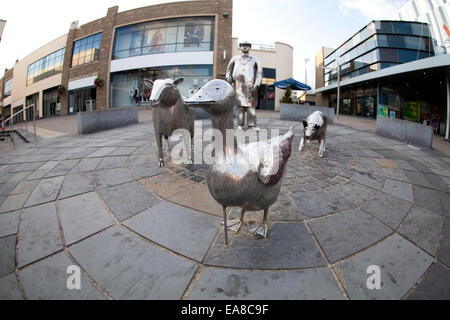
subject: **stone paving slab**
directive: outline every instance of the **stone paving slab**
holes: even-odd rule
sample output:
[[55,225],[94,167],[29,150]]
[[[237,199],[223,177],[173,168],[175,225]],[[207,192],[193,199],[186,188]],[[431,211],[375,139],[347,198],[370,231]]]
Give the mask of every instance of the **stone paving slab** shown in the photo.
[[229,246],[225,246],[223,234],[219,237],[211,251],[206,258],[205,263],[206,265],[236,268],[276,269],[310,268],[324,266],[326,263],[315,244],[311,236],[303,223],[290,223],[288,224],[274,224],[266,240],[261,239],[236,236]]
[[103,158],[90,158],[86,159],[82,159],[76,166],[72,168],[71,173],[75,173],[86,172],[92,171],[96,169],[98,165],[102,162]]
[[4,213],[14,211],[22,208],[25,202],[28,198],[30,195],[30,193],[24,193],[20,194],[17,194],[8,196],[0,207],[0,213]]
[[0,277],[0,300],[23,300],[23,297],[17,282],[16,275],[13,273],[3,277]]
[[170,201],[184,206],[195,210],[212,214],[223,218],[223,211],[222,206],[215,201],[212,197],[206,184],[193,183],[185,190],[175,194],[168,198],[166,198]]
[[[433,258],[420,249],[398,235],[393,235],[375,246],[360,254],[344,262],[339,263],[335,268],[339,275],[346,291],[350,299],[363,300],[371,299],[394,300],[401,299],[420,278],[433,262]],[[380,267],[381,273],[381,290],[375,289],[371,290],[367,288],[367,281],[371,274],[367,274],[367,268],[374,265]]]
[[20,211],[15,211],[8,213],[0,214],[0,238],[3,237],[9,236],[17,233],[18,226],[20,215]]
[[412,206],[412,203],[392,196],[388,194],[382,193],[364,205],[361,209],[369,213],[389,226],[394,229],[398,227],[408,213]]
[[61,199],[81,194],[91,192],[95,190],[95,181],[94,172],[86,172],[84,173],[68,174],[65,179],[59,195],[59,199]]
[[115,169],[100,170],[96,171],[96,189],[103,189],[122,184],[129,182],[133,180],[128,169],[124,168],[119,168]]
[[15,256],[16,240],[16,236],[12,235],[4,238],[0,238],[0,277],[8,274],[14,272],[15,268]]
[[401,199],[412,202],[414,201],[412,185],[408,183],[404,183],[399,181],[387,179],[384,186],[383,191],[384,192],[386,193],[394,196]]
[[19,271],[19,278],[24,289],[27,299],[34,300],[104,300],[105,298],[81,273],[80,282],[80,289],[69,290],[67,287],[67,280],[73,273],[67,273],[68,267],[74,265],[63,251],[44,260],[38,262]]
[[373,174],[370,172],[366,172],[356,171],[352,178],[352,181],[356,182],[363,185],[370,187],[377,190],[381,190],[383,188],[384,178],[381,176]]
[[12,190],[10,194],[17,194],[26,193],[31,194],[31,193],[37,185],[39,182],[38,180],[35,180],[31,181],[25,181],[21,182]]
[[[154,300],[165,299],[180,299],[188,285],[197,268],[195,264],[157,248],[133,235],[121,227],[115,226],[101,233],[70,247],[70,252],[92,278],[115,299],[150,299]],[[104,272],[106,267],[109,272]]]
[[168,198],[173,195],[179,192],[185,191],[195,183],[187,180],[177,175],[172,173],[164,173],[147,179],[143,179],[139,181],[145,189],[149,191],[158,195],[163,198]]
[[118,148],[116,147],[101,147],[103,148],[95,149],[96,151],[87,156],[89,158],[93,158],[104,157],[111,153]]
[[439,264],[433,264],[430,271],[426,274],[425,278],[421,281],[417,288],[406,298],[409,300],[450,300],[450,286],[448,285],[450,282],[450,270],[446,268]]
[[366,248],[391,234],[392,230],[363,212],[359,210],[353,210],[345,212],[308,223],[330,262],[334,263],[339,260],[349,256],[361,250]]
[[103,158],[103,161],[97,166],[97,170],[111,169],[118,168],[125,168],[127,164],[127,161],[128,157],[126,156],[120,156],[112,157],[114,156],[110,156]]
[[55,177],[63,175],[65,175],[81,160],[77,159],[75,160],[64,160],[59,163],[56,167],[48,171],[45,176],[46,178]]
[[56,206],[54,202],[23,209],[20,225],[19,241],[18,254],[18,266],[21,267],[35,261],[50,255],[62,249],[62,245],[56,211]]
[[216,234],[220,226],[221,220],[215,217],[188,209],[164,201],[159,204],[134,217],[124,222],[126,226],[150,240],[185,256],[198,261],[202,261]]
[[17,185],[16,183],[7,183],[5,182],[0,184],[0,196],[6,196],[10,195],[13,190],[14,190]]
[[346,182],[346,183],[334,185],[327,190],[339,195],[342,198],[356,206],[359,206],[363,204],[368,200],[375,197],[378,191],[368,187],[352,182]]
[[448,267],[450,268],[450,220],[446,219],[442,238],[439,253],[439,260],[443,263]]
[[117,219],[120,221],[127,219],[159,203],[160,201],[157,197],[143,188],[137,183],[132,182],[130,183],[121,185],[114,187],[101,190],[99,192],[105,202]]
[[114,221],[105,208],[96,193],[90,193],[70,198],[59,201],[59,207],[62,227],[64,232],[64,237],[67,245],[69,245],[108,227],[114,224]]
[[402,226],[400,228],[398,232],[432,255],[435,255],[439,244],[441,232],[444,221],[443,217],[421,208],[413,208]]
[[243,271],[211,268],[207,268],[201,274],[200,278],[189,296],[189,300],[208,300],[212,299],[225,300],[229,299],[236,300],[325,300],[343,300],[344,297],[339,288],[329,269],[325,268],[320,268],[311,270],[275,272],[267,272]]
[[327,192],[323,190],[318,191],[302,192],[291,195],[292,199],[293,199],[303,215],[311,218],[315,218],[342,211],[354,208],[347,202],[335,195]]
[[64,176],[60,176],[54,178],[44,179],[40,181],[31,194],[26,203],[24,207],[28,207],[56,200],[59,191],[62,183],[65,177]]

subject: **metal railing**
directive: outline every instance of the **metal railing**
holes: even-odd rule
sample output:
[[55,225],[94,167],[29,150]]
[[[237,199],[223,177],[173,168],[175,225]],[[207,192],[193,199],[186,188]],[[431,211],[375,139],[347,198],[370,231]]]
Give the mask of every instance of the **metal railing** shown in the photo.
[[[35,104],[31,104],[25,108],[15,113],[1,123],[1,131],[4,132],[5,130],[5,124],[9,122],[9,124],[11,128],[9,129],[10,133],[10,140],[12,145],[15,146],[14,135],[14,117],[15,117],[21,113],[23,113],[26,117],[25,111],[33,107],[33,114],[34,136],[34,142],[38,141],[37,140],[36,131],[36,108]],[[25,129],[27,134],[28,132],[28,122],[30,121],[27,116],[26,120],[20,122],[22,126],[25,121]]]

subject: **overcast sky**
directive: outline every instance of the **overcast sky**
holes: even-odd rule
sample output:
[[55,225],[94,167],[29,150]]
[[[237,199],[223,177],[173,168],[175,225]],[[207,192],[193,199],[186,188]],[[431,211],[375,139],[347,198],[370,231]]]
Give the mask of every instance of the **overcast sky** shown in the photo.
[[[233,37],[254,43],[272,45],[277,41],[286,43],[294,47],[294,78],[304,81],[304,58],[313,58],[321,46],[335,47],[341,44],[369,22],[376,19],[390,19],[408,0],[233,0]],[[67,33],[71,22],[78,20],[80,25],[105,16],[108,8],[118,4],[119,12],[154,4],[175,1],[165,0],[80,0],[72,1],[50,0],[16,0],[10,1],[4,0],[0,6],[0,18],[7,21],[0,44],[0,78],[4,73],[4,69],[13,67],[16,59],[21,59],[43,45]]]

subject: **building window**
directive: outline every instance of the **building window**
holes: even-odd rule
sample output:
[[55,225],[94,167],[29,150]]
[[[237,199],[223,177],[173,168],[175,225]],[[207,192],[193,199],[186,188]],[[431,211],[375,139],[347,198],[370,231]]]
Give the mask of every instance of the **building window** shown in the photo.
[[102,32],[94,35],[78,40],[74,42],[71,66],[74,67],[95,61],[97,61],[99,57],[100,48],[102,37]]
[[11,94],[12,84],[12,78],[8,80],[7,80],[4,85],[4,89],[3,93],[4,97],[6,97],[10,95]]
[[214,51],[214,17],[199,17],[197,18],[188,18],[172,19],[143,23],[122,27],[117,29],[115,35],[113,54],[113,59],[120,59],[135,56],[159,53],[163,53],[193,51]]
[[213,69],[211,65],[193,65],[191,66],[173,66],[165,67],[145,68],[120,72],[111,74],[110,97],[110,108],[121,107],[140,106],[149,104],[149,99],[151,95],[152,89],[145,85],[143,80],[148,79],[153,81],[159,79],[173,79],[184,78],[183,83],[177,86],[183,98],[187,99],[200,89],[203,85],[212,80],[212,71]]
[[46,56],[39,60],[28,66],[27,81],[27,87],[39,81],[54,75],[62,72],[63,63],[65,51],[65,47],[51,54]]

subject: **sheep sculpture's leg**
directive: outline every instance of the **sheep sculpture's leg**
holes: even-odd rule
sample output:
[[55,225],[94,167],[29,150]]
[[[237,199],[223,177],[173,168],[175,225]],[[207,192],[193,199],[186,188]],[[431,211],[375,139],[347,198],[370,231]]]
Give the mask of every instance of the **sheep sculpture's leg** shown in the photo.
[[267,224],[267,220],[269,209],[269,208],[264,209],[263,225],[259,226],[256,226],[249,228],[249,231],[254,235],[258,235],[264,238],[268,237],[267,236],[268,227]]
[[223,206],[223,211],[224,223],[223,221],[224,227],[225,243],[225,245],[228,245],[228,235],[227,230],[228,232],[227,224],[226,207],[227,206]]
[[325,150],[325,139],[322,139],[320,142],[319,153],[319,157],[323,158],[321,157],[323,157],[323,153]]
[[240,219],[235,219],[228,221],[228,228],[226,228],[235,232],[238,232],[243,223],[244,213],[245,215],[245,209],[241,209]]
[[159,155],[159,166],[162,167],[164,166],[164,160],[162,148],[162,134],[159,134],[157,138],[157,143]]
[[303,149],[305,144],[305,140],[304,135],[302,135],[299,147],[299,151],[303,151],[301,150]]

